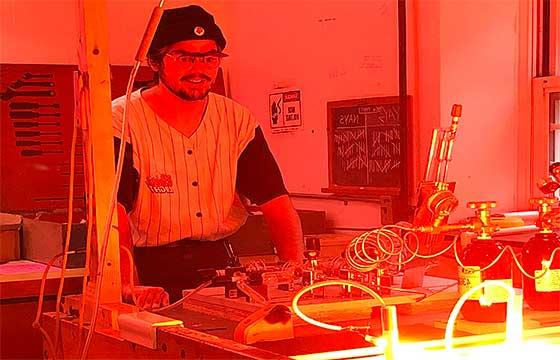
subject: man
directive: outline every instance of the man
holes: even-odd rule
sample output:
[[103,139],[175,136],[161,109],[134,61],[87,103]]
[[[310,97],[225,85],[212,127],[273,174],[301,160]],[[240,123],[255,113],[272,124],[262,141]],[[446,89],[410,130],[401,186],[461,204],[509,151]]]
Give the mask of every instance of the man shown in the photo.
[[[131,131],[126,136],[125,160],[119,193],[119,202],[127,209],[135,262],[140,284],[149,286],[135,288],[136,299],[144,308],[157,307],[167,302],[165,288],[173,302],[181,297],[181,290],[200,284],[197,268],[223,268],[234,264],[230,246],[225,238],[237,231],[248,217],[241,198],[245,198],[260,206],[281,260],[301,262],[303,242],[300,221],[287,194],[279,169],[268,147],[256,120],[246,107],[209,91],[216,78],[226,44],[224,36],[211,15],[199,6],[187,7],[165,10],[148,53],[148,62],[159,78],[158,85],[134,92],[127,108],[127,121]],[[119,138],[125,97],[113,101],[113,123],[115,136]],[[130,290],[123,275],[123,289]]]

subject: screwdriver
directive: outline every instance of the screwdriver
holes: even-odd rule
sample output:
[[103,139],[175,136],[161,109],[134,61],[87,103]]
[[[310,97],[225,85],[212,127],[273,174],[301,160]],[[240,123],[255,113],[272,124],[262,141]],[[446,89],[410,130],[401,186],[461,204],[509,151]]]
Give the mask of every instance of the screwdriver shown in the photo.
[[23,130],[19,131],[15,131],[15,136],[18,137],[26,137],[45,136],[51,136],[62,135],[62,132],[58,131],[40,131],[26,130]]
[[60,108],[60,104],[55,103],[51,104],[41,104],[30,102],[13,102],[9,104],[10,109],[20,110],[31,109],[36,109],[44,107],[51,108]]
[[23,74],[23,78],[26,80],[28,80],[34,78],[52,78],[53,76],[53,74],[34,74],[30,72],[27,72]]
[[54,82],[39,81],[24,81],[20,79],[13,82],[10,86],[11,88],[16,89],[26,86],[45,87],[52,87],[54,86]]
[[39,156],[44,154],[55,153],[63,153],[63,151],[61,150],[46,151],[42,150],[26,149],[27,150],[22,150],[21,153],[22,156]]
[[46,91],[47,90],[27,91],[15,91],[11,88],[7,88],[5,92],[0,94],[0,99],[3,100],[8,100],[14,97],[18,96],[41,97],[51,97],[55,96],[55,91],[50,90]]
[[59,117],[61,113],[41,113],[33,111],[10,111],[9,116],[13,119],[26,119],[37,118],[43,116],[54,116]]
[[47,141],[27,140],[17,140],[16,142],[16,146],[38,146],[43,144],[48,145],[62,145],[62,141]]
[[13,125],[16,128],[25,128],[36,127],[45,125],[54,126],[60,126],[61,122],[14,122]]

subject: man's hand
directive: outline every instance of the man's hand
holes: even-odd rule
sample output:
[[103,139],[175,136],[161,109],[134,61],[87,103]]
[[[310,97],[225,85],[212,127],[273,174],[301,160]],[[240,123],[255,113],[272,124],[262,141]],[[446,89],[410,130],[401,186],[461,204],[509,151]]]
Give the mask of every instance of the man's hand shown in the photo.
[[146,310],[158,309],[158,308],[169,305],[169,295],[164,289],[160,287],[148,286],[135,286],[131,291],[130,286],[123,290],[125,300],[133,300],[136,306]]

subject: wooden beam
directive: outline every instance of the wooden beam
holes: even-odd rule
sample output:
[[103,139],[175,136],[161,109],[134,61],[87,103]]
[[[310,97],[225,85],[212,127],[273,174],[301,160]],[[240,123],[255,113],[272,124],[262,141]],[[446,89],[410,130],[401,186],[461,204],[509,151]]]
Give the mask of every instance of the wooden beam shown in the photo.
[[[91,157],[93,166],[92,172],[93,176],[94,191],[95,207],[94,218],[87,221],[95,221],[97,244],[98,264],[100,259],[104,230],[107,225],[112,189],[115,177],[110,86],[110,74],[108,56],[108,42],[106,4],[104,0],[78,0],[79,40],[79,67],[84,86],[81,93],[81,100],[82,112],[86,118],[81,120],[85,125],[88,141],[84,142],[92,145],[84,149],[86,156]],[[121,292],[118,231],[116,227],[117,221],[117,215],[115,210],[110,221],[111,225],[106,256],[102,269],[103,273],[100,304],[121,302]]]

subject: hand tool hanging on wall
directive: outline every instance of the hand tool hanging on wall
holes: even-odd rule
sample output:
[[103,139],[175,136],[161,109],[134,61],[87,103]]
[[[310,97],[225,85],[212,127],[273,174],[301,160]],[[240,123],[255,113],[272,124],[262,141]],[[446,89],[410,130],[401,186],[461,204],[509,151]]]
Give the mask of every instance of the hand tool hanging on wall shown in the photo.
[[26,81],[19,79],[12,83],[9,87],[15,89],[17,89],[23,87],[54,87],[54,82]]
[[1,94],[0,95],[0,99],[3,100],[8,100],[14,97],[20,96],[35,97],[54,97],[55,95],[55,91],[51,90],[24,91],[15,91],[11,88],[7,88],[5,92]]
[[19,131],[15,131],[15,136],[18,137],[28,137],[47,136],[58,136],[62,135],[62,132],[58,131],[37,131],[25,130],[21,130]]
[[17,140],[16,142],[16,146],[31,146],[50,145],[61,145],[64,143],[61,141],[48,141],[28,140]]
[[53,78],[53,74],[35,74],[30,72],[26,72],[23,74],[23,78],[26,80],[34,78]]
[[51,116],[54,117],[60,117],[61,113],[41,113],[33,111],[10,111],[9,116],[13,119],[30,119],[37,118],[42,116],[47,117]]
[[21,151],[21,155],[24,156],[28,157],[33,156],[40,156],[46,154],[59,154],[64,152],[61,150],[48,150],[50,151],[43,150],[27,149]]
[[59,122],[14,122],[13,125],[16,128],[28,128],[42,126],[59,126],[62,124]]
[[30,110],[42,108],[60,108],[60,104],[56,103],[48,104],[42,104],[30,102],[11,102],[9,105],[10,109],[17,110]]

